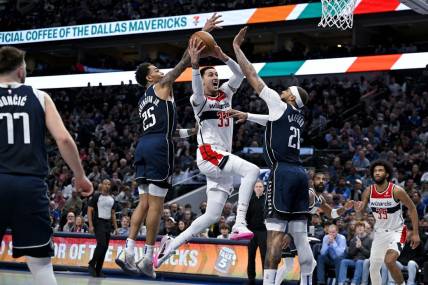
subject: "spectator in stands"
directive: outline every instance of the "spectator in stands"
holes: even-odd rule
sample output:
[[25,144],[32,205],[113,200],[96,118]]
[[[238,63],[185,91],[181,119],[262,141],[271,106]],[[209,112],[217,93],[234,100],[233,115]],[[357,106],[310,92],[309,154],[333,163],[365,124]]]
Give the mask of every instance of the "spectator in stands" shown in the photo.
[[191,220],[192,220],[196,219],[196,215],[197,217],[196,212],[195,214],[192,210],[192,205],[190,204],[186,204],[184,208],[185,212],[188,211],[192,212],[191,213]]
[[71,180],[71,183],[63,188],[62,192],[64,197],[66,200],[70,197],[72,196],[73,191],[75,191],[75,180],[74,176]]
[[364,172],[370,166],[370,162],[366,157],[366,150],[364,149],[360,149],[356,155],[355,153],[353,160],[352,159],[352,164],[356,169],[359,172]]
[[165,205],[163,211],[161,219],[159,226],[159,232],[164,232],[165,230],[167,220],[171,217],[171,212],[167,205]]
[[163,231],[159,232],[160,235],[168,235],[173,237],[177,236],[177,224],[174,218],[170,217],[168,219],[167,217],[165,224],[165,229],[164,227]]
[[206,211],[207,203],[206,201],[202,201],[199,207],[199,208],[202,216]]
[[338,284],[341,285],[345,284],[346,279],[347,275],[347,271],[350,266],[355,268],[353,277],[350,285],[355,285],[360,284],[362,278],[363,272],[363,266],[364,260],[369,259],[372,240],[365,231],[365,224],[362,222],[358,222],[355,226],[355,234],[349,244],[348,250],[348,254],[347,258],[342,260],[340,266],[340,270],[338,278]]
[[355,201],[361,201],[362,194],[364,191],[364,189],[363,184],[361,179],[356,179],[354,182],[352,192],[352,199]]
[[75,225],[75,221],[76,221],[74,212],[68,212],[66,216],[66,223],[63,227],[62,231],[67,232],[72,232],[72,230]]
[[182,218],[184,222],[190,225],[193,221],[192,217],[192,213],[191,210],[188,209],[184,211],[183,218]]
[[[320,215],[318,214],[313,214],[311,218],[311,224],[309,227],[309,232],[311,235],[312,236],[320,240],[322,240],[325,234]],[[310,228],[313,227],[313,230]]]
[[348,186],[345,177],[341,176],[343,177],[340,177],[337,186],[333,189],[333,193],[343,195],[343,196],[346,200],[351,198],[351,190]]
[[337,233],[337,226],[333,224],[328,227],[328,234],[323,238],[321,251],[317,261],[317,274],[318,284],[326,284],[325,276],[325,272],[326,265],[333,266],[335,269],[336,276],[339,276],[340,265],[345,253],[346,247],[346,238],[342,235]]
[[72,196],[68,198],[68,199],[65,204],[63,211],[64,214],[63,215],[61,219],[62,224],[64,224],[65,223],[66,213],[72,212],[76,215],[80,215],[82,211],[83,203],[82,199],[80,197],[75,188],[75,191],[72,192]]
[[88,231],[88,227],[84,222],[83,216],[79,215],[75,218],[75,224],[71,230],[71,232],[82,233],[87,233]]
[[[398,266],[401,270],[407,270],[408,274],[407,285],[416,285],[416,276],[419,268],[423,265],[425,257],[423,244],[421,242],[416,249],[412,249],[410,244],[411,240],[410,238],[412,235],[413,229],[410,223],[407,227],[407,239],[402,251],[397,261],[396,262]],[[388,271],[388,284],[392,285],[395,284],[394,280]]]
[[219,239],[229,239],[230,237],[230,227],[227,223],[223,223],[222,225],[221,223],[220,230],[221,234],[216,237]]
[[178,204],[176,203],[171,203],[169,207],[171,215],[175,220],[181,220],[182,217],[179,215],[178,210]]
[[422,197],[420,192],[418,191],[413,191],[411,194],[411,198],[416,207],[419,219],[423,219],[426,212],[426,204],[422,201]]
[[177,231],[177,235],[178,235],[182,232],[186,230],[188,226],[183,220],[181,220],[178,222]]
[[123,236],[127,237],[129,232],[130,223],[130,219],[129,216],[122,216],[121,221],[121,226],[122,227],[118,228],[117,235],[122,236]]

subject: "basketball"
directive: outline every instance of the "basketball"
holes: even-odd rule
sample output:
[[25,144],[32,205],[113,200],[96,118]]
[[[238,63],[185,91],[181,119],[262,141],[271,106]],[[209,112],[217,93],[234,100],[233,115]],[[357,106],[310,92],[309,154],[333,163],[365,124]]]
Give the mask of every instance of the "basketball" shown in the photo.
[[207,55],[214,51],[214,48],[217,44],[215,40],[211,34],[207,32],[203,31],[197,31],[199,32],[195,32],[191,37],[191,39],[195,37],[197,37],[202,41],[204,42],[205,46],[205,47],[201,54],[202,57],[209,56]]

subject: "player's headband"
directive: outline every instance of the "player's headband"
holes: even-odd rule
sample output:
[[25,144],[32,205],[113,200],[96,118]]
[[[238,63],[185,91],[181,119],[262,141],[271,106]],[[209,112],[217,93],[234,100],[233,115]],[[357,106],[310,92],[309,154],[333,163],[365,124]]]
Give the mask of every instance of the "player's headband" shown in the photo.
[[301,97],[298,90],[297,86],[293,86],[289,87],[289,88],[293,96],[295,96],[296,99],[295,100],[298,107],[298,108],[302,108],[304,105],[302,101]]

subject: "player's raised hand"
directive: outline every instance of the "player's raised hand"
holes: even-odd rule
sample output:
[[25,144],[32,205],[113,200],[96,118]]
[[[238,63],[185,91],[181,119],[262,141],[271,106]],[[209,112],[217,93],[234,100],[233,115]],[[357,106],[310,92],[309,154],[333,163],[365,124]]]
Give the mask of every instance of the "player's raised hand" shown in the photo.
[[205,47],[205,44],[201,40],[196,37],[192,37],[189,42],[188,52],[191,59],[191,63],[192,67],[197,68],[198,68],[199,61],[201,54],[201,53]]
[[233,41],[233,46],[236,47],[240,47],[242,44],[244,40],[246,35],[247,27],[243,27],[235,37]]
[[248,113],[239,111],[234,109],[231,109],[226,112],[229,118],[230,117],[238,119],[236,123],[245,123],[248,118]]
[[215,45],[213,52],[209,55],[211,56],[219,59],[224,62],[228,60],[228,57],[218,45]]
[[415,232],[413,232],[411,238],[410,244],[412,249],[416,249],[419,245],[421,241],[420,240],[419,234]]
[[214,13],[212,17],[208,19],[207,20],[202,30],[208,32],[210,32],[215,29],[222,29],[222,27],[217,25],[223,22],[223,20],[219,19],[223,16],[221,15],[217,15],[217,13]]
[[90,196],[93,192],[93,185],[90,181],[86,176],[81,176],[83,177],[76,177],[75,184],[75,189],[82,195],[80,196],[86,197]]

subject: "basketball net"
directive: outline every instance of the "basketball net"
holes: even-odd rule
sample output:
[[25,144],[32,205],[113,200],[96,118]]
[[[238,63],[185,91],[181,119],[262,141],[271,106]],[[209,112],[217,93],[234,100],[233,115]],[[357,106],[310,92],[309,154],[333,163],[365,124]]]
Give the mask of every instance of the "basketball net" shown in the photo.
[[318,26],[323,27],[332,27],[336,26],[339,30],[340,29],[344,30],[352,28],[353,24],[353,14],[356,4],[357,0],[321,0],[322,6],[322,12],[321,19]]

